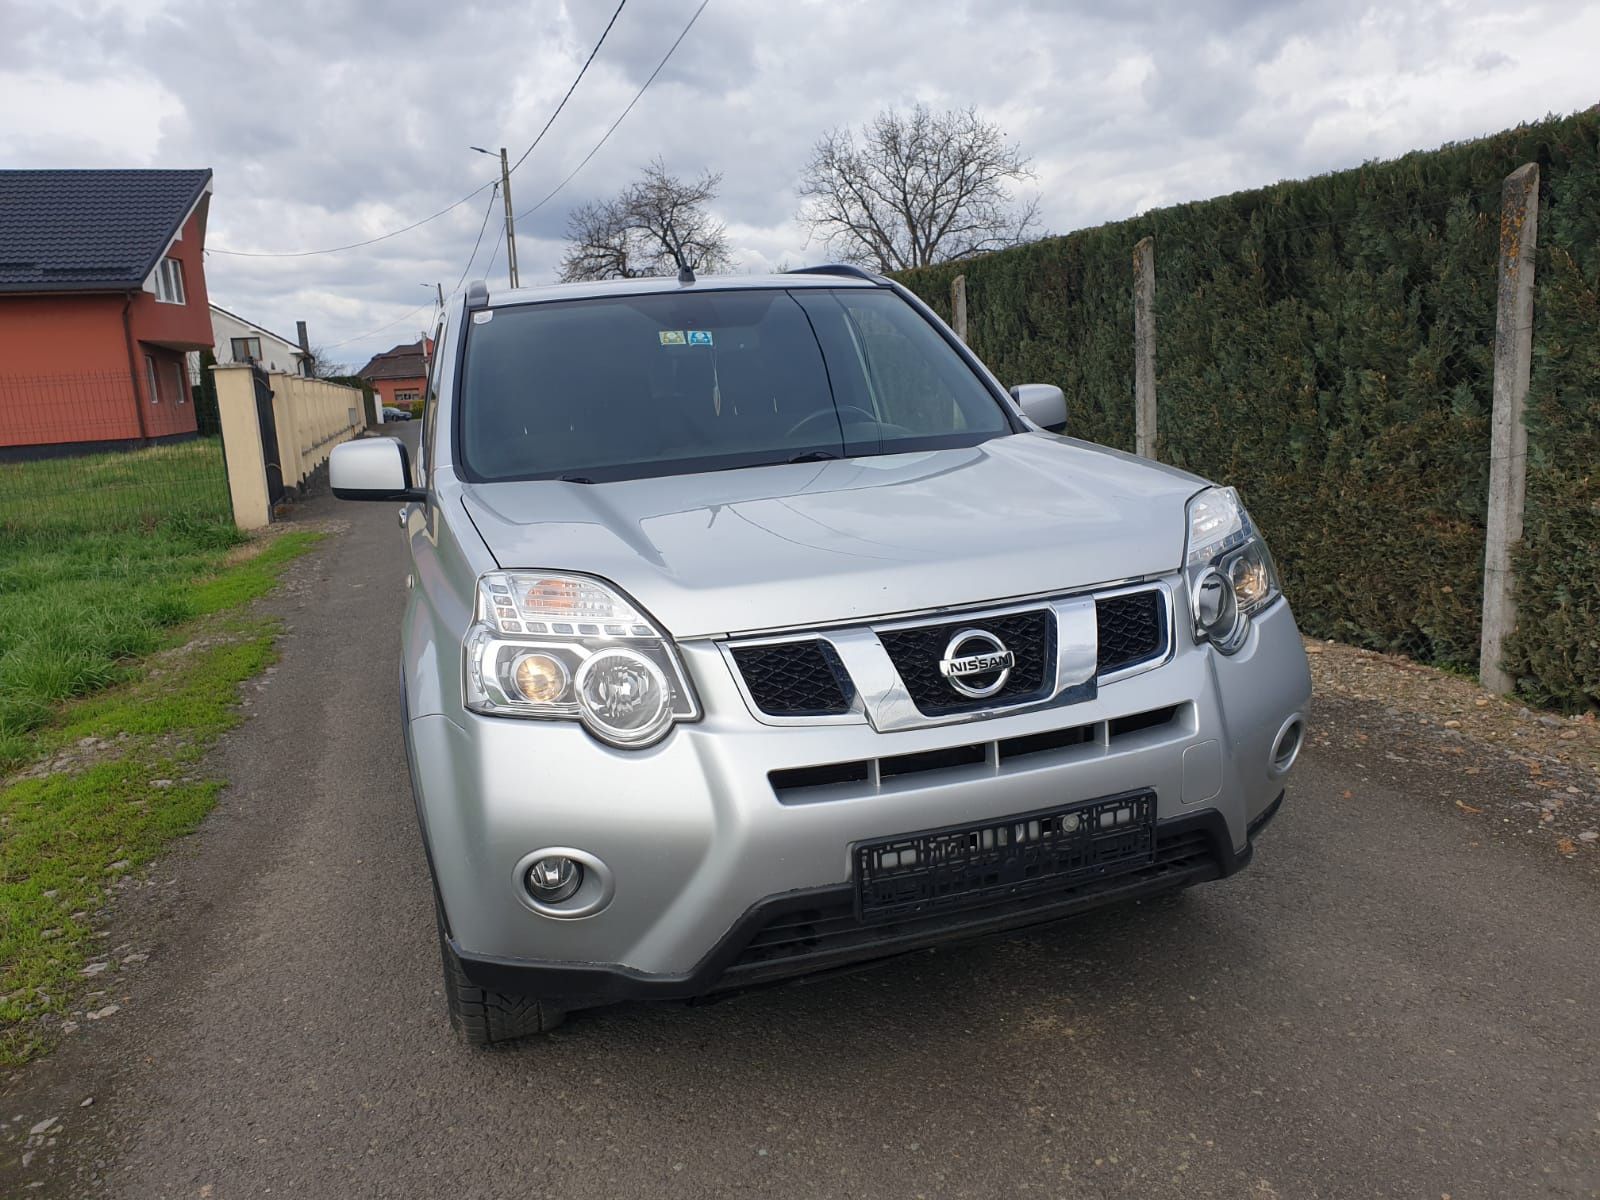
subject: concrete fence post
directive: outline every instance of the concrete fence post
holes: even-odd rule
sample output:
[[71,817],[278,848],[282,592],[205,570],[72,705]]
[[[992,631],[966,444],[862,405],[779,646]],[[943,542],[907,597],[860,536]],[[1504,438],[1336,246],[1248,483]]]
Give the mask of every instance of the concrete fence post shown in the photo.
[[300,405],[292,387],[292,377],[274,372],[270,377],[281,473],[286,490],[297,488],[303,479],[300,458],[301,439],[299,433]]
[[228,363],[213,366],[218,408],[232,508],[236,525],[243,531],[265,527],[270,521],[268,487],[259,421],[256,408],[253,372],[247,364]]
[[1494,360],[1491,445],[1480,651],[1480,680],[1485,688],[1502,695],[1513,692],[1515,681],[1503,665],[1505,643],[1516,627],[1516,597],[1511,555],[1522,534],[1525,491],[1527,444],[1524,411],[1530,381],[1535,248],[1537,239],[1539,167],[1531,162],[1507,176],[1503,182]]
[[958,275],[951,282],[952,327],[957,336],[964,344],[968,343],[968,319],[966,281],[964,275]]
[[1155,267],[1153,238],[1147,236],[1139,241],[1133,250],[1134,290],[1134,337],[1136,454],[1154,460],[1157,456],[1157,408],[1155,362],[1155,324],[1154,307]]

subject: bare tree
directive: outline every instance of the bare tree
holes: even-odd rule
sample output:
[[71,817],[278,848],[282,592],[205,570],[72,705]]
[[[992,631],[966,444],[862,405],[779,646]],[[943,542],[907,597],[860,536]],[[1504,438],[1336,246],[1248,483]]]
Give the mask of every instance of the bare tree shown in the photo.
[[1021,203],[1013,200],[1007,184],[1034,177],[1030,159],[1006,141],[999,127],[980,118],[973,108],[934,113],[919,103],[908,115],[887,109],[861,130],[860,144],[849,129],[835,129],[817,141],[798,188],[805,201],[799,217],[842,258],[887,272],[970,256],[1025,242],[1038,226],[1037,198]]
[[571,281],[673,274],[685,266],[697,272],[725,270],[730,262],[724,225],[707,211],[721,183],[721,175],[705,171],[697,180],[685,182],[669,174],[659,158],[648,167],[641,178],[612,199],[587,204],[574,210],[568,217],[569,247],[562,261],[561,279]]
[[313,377],[321,379],[334,379],[348,377],[351,373],[349,365],[339,360],[330,352],[318,345],[310,347],[310,357],[311,361],[310,372]]

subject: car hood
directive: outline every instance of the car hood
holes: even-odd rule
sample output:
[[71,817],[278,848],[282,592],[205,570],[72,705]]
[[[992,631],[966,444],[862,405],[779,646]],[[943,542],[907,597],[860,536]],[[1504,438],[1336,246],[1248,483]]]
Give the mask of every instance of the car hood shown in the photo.
[[618,584],[677,638],[856,620],[889,614],[984,603],[1172,571],[1182,559],[1186,500],[1205,483],[1183,472],[1074,440],[1026,434],[991,440],[977,447],[594,484],[549,480],[465,485],[462,502],[497,562],[506,569],[568,570],[597,576]]

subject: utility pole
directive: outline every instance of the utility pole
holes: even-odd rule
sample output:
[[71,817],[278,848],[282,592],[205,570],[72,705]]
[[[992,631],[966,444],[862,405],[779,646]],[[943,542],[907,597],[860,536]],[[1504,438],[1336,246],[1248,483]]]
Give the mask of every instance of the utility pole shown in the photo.
[[508,260],[508,266],[510,285],[513,289],[519,287],[519,274],[515,242],[514,223],[507,152],[502,146],[499,151],[502,170],[502,194],[504,205]]
[[[519,275],[515,243],[513,210],[510,185],[510,170],[506,148],[500,147],[499,154],[502,174],[501,188],[504,205],[504,216],[507,252],[509,283],[512,288],[519,287]],[[472,145],[471,149],[492,156],[490,150]]]

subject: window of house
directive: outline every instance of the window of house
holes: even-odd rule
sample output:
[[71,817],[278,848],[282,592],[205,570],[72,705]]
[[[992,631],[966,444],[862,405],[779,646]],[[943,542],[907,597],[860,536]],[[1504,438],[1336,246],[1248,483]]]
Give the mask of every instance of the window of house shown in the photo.
[[171,257],[160,260],[155,272],[155,294],[158,301],[180,305],[186,303],[181,262]]
[[175,378],[175,403],[182,404],[189,399],[189,388],[184,364],[180,362],[172,366]]
[[231,338],[232,359],[236,362],[259,362],[262,358],[261,338],[256,337],[247,338]]
[[158,375],[154,358],[150,355],[145,355],[149,400],[152,405],[160,403]]
[[420,392],[416,390],[397,390],[395,394],[395,402],[398,404],[407,404],[417,402],[420,398]]

